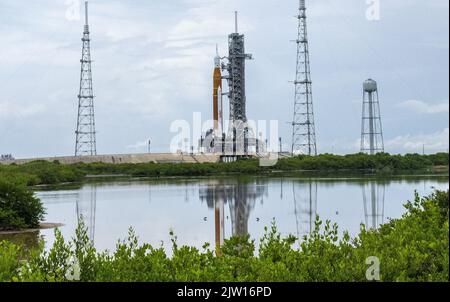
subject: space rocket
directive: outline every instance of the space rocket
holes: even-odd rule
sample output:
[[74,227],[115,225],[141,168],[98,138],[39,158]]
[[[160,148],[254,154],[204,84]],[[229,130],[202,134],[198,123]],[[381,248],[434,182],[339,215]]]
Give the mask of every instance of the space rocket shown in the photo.
[[221,62],[221,59],[219,55],[217,45],[216,48],[216,56],[214,59],[213,87],[213,111],[214,129],[214,133],[215,137],[221,137],[223,129],[223,109],[222,86]]

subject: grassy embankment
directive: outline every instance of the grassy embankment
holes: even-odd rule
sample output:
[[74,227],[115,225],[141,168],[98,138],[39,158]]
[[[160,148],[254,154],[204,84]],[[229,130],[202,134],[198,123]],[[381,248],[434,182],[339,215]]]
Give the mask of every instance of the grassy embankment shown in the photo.
[[37,162],[21,165],[0,166],[0,179],[5,179],[11,182],[24,184],[30,186],[44,184],[56,184],[81,181],[88,175],[127,175],[135,177],[197,176],[228,174],[238,173],[243,174],[268,174],[281,171],[286,172],[311,171],[322,172],[355,172],[368,171],[387,174],[402,171],[416,172],[421,171],[431,172],[436,167],[444,167],[444,171],[448,171],[449,156],[447,152],[433,155],[425,155],[411,154],[402,156],[398,155],[380,154],[373,156],[362,154],[339,156],[326,154],[315,157],[302,156],[291,158],[281,159],[274,167],[261,167],[257,159],[243,160],[231,163],[197,164],[104,164],[100,163],[86,164],[62,165],[58,163]]
[[372,265],[379,261],[379,281],[449,281],[449,192],[437,192],[431,196],[426,198],[416,197],[415,201],[406,203],[407,212],[401,219],[393,220],[376,230],[367,231],[362,227],[359,235],[352,239],[346,234],[339,240],[337,227],[328,221],[324,224],[317,219],[316,229],[311,235],[304,238],[300,245],[293,248],[296,237],[281,238],[274,226],[266,231],[266,235],[262,238],[258,256],[255,255],[255,242],[247,238],[232,238],[226,241],[218,257],[206,244],[202,251],[192,247],[177,245],[176,237],[173,237],[173,256],[168,257],[162,248],[155,248],[146,244],[141,245],[131,230],[128,240],[119,243],[113,254],[99,252],[92,246],[88,238],[86,229],[81,225],[77,230],[75,238],[70,242],[65,242],[60,232],[56,231],[56,241],[48,253],[42,247],[30,253],[7,241],[0,243],[0,281],[138,281],[255,281],[259,282],[274,281],[368,281],[367,276],[377,278],[377,267]]

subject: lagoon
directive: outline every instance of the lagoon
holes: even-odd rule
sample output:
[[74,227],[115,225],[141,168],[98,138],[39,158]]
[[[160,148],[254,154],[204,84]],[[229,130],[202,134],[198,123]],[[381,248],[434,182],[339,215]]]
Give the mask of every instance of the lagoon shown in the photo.
[[[368,228],[375,228],[391,219],[400,218],[405,212],[404,203],[408,200],[413,200],[415,190],[422,196],[432,193],[435,189],[448,190],[449,186],[448,176],[419,176],[415,175],[380,178],[359,176],[334,178],[326,177],[299,177],[295,176],[261,177],[236,176],[230,177],[151,180],[147,179],[126,179],[98,182],[88,182],[76,187],[63,187],[37,191],[36,195],[42,200],[47,210],[46,221],[65,224],[60,229],[65,238],[70,239],[73,235],[81,215],[85,221],[89,235],[98,250],[114,250],[118,239],[127,239],[129,227],[133,228],[141,243],[145,242],[157,247],[163,246],[170,254],[171,244],[170,230],[174,232],[180,245],[188,245],[200,248],[207,242],[214,246],[216,233],[215,212],[216,205],[223,211],[223,233],[225,238],[235,235],[249,235],[258,242],[264,233],[264,227],[269,226],[274,220],[282,235],[294,235],[300,238],[313,230],[316,214],[323,220],[329,220],[338,224],[341,231],[346,230],[353,236],[358,233],[362,223]],[[54,242],[54,231],[50,229],[31,234],[16,235],[7,239],[24,242],[28,245],[37,243],[39,237],[45,240],[47,249]]]

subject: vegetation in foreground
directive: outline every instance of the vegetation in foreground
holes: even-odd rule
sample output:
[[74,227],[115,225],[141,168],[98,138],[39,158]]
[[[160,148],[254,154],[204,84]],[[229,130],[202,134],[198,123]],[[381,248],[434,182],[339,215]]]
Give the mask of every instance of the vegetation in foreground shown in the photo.
[[449,159],[448,153],[440,153],[433,155],[420,155],[416,154],[400,155],[379,154],[375,155],[357,154],[342,156],[326,154],[315,157],[301,156],[290,158],[280,159],[274,167],[261,167],[256,159],[241,160],[233,163],[179,164],[152,163],[144,164],[104,164],[100,163],[88,164],[63,165],[56,162],[51,163],[40,161],[18,166],[18,165],[0,166],[0,179],[4,178],[12,182],[21,183],[29,186],[45,184],[49,185],[56,184],[81,181],[88,175],[127,175],[135,177],[197,176],[237,173],[244,174],[253,174],[270,173],[276,171],[319,171],[324,172],[347,171],[373,171],[381,173],[391,173],[397,171],[418,171],[429,170],[437,166],[443,166],[448,167]]
[[22,184],[12,183],[0,178],[0,231],[33,228],[37,228],[44,217],[45,211],[42,203],[39,199],[35,197],[33,192],[29,190],[26,186]]
[[[20,261],[22,248],[6,241],[0,243],[0,281],[70,281],[75,279],[82,281],[271,281],[367,281],[366,273],[369,267],[366,261],[369,257],[377,257],[380,262],[380,281],[449,281],[449,196],[448,192],[436,192],[425,199],[416,195],[415,201],[406,203],[407,213],[400,219],[391,221],[377,230],[366,231],[362,226],[359,236],[351,240],[347,233],[339,240],[338,235],[338,227],[328,221],[324,224],[318,219],[316,223],[316,230],[302,241],[299,248],[292,248],[297,239],[293,237],[281,238],[274,224],[261,241],[258,256],[255,256],[255,242],[247,238],[232,238],[226,241],[218,257],[206,244],[202,251],[192,247],[177,245],[176,237],[173,237],[173,256],[168,257],[162,248],[156,248],[146,244],[141,245],[131,230],[127,241],[119,242],[114,253],[97,252],[90,242],[83,224],[77,229],[75,238],[69,242],[65,242],[60,232],[56,230],[56,240],[52,248],[47,252],[42,247],[26,256],[27,262]],[[79,265],[71,265],[72,261]]]

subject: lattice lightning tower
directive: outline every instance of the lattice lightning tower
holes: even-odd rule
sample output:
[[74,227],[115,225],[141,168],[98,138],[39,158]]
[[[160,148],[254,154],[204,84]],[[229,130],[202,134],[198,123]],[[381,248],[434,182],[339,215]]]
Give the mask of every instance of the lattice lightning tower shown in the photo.
[[317,155],[317,151],[314,116],[312,92],[312,84],[310,70],[309,47],[308,42],[306,12],[305,0],[300,0],[299,5],[298,26],[297,51],[296,77],[294,82],[295,86],[295,92],[294,115],[292,125],[293,129],[292,142],[292,154]]
[[78,106],[78,114],[76,136],[75,156],[88,156],[97,155],[96,144],[96,136],[94,110],[94,100],[92,80],[92,76],[90,46],[90,38],[88,18],[88,3],[86,0],[85,5],[85,23],[82,41],[83,46],[82,49],[81,65],[80,88],[78,98],[79,99]]

